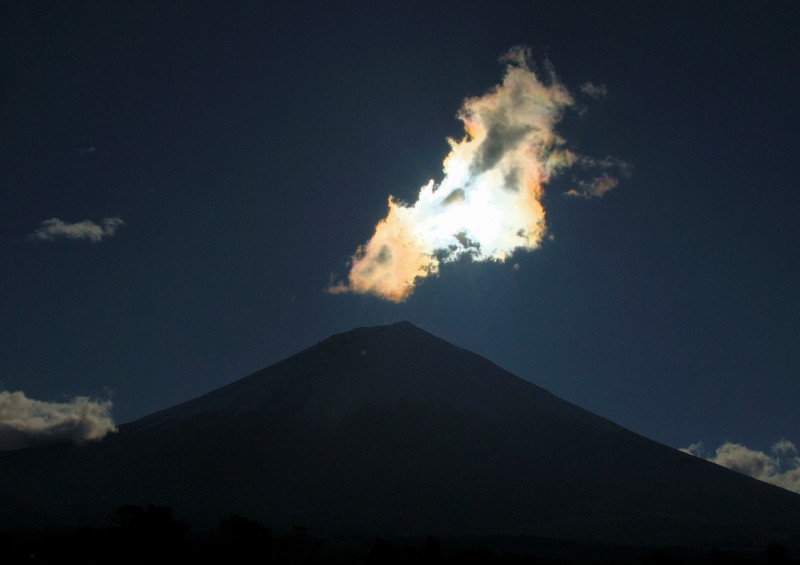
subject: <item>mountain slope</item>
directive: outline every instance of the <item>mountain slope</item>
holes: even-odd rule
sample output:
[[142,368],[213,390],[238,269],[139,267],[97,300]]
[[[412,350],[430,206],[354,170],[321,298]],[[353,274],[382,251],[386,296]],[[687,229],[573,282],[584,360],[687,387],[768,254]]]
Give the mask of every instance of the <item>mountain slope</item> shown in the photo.
[[483,359],[404,322],[375,328],[361,328],[332,337],[281,362],[206,395],[124,426],[101,442],[77,446],[62,445],[0,454],[0,520],[10,527],[24,523],[78,525],[104,522],[112,509],[121,504],[164,504],[194,525],[213,526],[218,518],[237,511],[275,527],[301,524],[322,535],[464,535],[539,536],[610,543],[764,548],[767,542],[800,539],[800,497],[656,443],[557,398]]

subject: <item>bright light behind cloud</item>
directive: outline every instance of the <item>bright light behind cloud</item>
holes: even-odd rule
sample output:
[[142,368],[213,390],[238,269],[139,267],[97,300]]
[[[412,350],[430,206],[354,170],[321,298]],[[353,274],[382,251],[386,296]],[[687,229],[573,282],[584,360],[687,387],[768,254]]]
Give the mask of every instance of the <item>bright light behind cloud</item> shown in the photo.
[[117,431],[111,416],[111,403],[107,401],[93,401],[85,397],[77,397],[70,401],[62,403],[41,401],[30,399],[21,391],[14,392],[2,391],[0,395],[0,451],[22,448],[37,444],[68,440],[77,442],[100,439],[108,433]]
[[[578,163],[586,170],[595,162],[567,150],[554,128],[566,108],[573,104],[573,98],[549,69],[543,82],[528,65],[528,52],[518,46],[501,59],[507,64],[504,80],[484,96],[466,99],[458,115],[467,134],[459,141],[449,139],[451,150],[444,162],[444,178],[438,185],[432,180],[422,188],[415,204],[409,206],[389,196],[387,217],[379,222],[371,239],[355,252],[347,281],[331,285],[329,292],[370,293],[394,302],[401,302],[410,295],[417,280],[438,272],[441,261],[452,261],[466,255],[477,261],[505,261],[514,251],[537,249],[546,234],[545,212],[542,205],[543,185],[563,169]],[[616,185],[616,180],[605,173],[597,179],[579,184],[579,189],[567,193],[587,197],[600,196]],[[620,164],[607,159],[605,163]]]
[[754,478],[800,493],[800,457],[794,444],[788,440],[782,439],[774,444],[771,448],[771,454],[751,449],[736,443],[726,442],[718,448],[712,456],[706,456],[703,443],[697,443],[681,450]]

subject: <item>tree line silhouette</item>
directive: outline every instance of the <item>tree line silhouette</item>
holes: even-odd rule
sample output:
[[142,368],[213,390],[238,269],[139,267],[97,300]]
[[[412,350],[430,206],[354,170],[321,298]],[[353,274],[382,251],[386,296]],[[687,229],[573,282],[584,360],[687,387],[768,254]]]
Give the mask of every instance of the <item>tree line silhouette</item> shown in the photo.
[[[83,565],[106,564],[135,564],[154,565],[163,563],[226,564],[250,563],[268,565],[299,564],[360,565],[434,565],[439,564],[570,565],[569,559],[510,553],[498,553],[482,547],[462,547],[445,551],[438,539],[430,536],[414,542],[375,537],[367,549],[345,551],[326,545],[326,540],[311,536],[305,527],[295,525],[290,532],[280,535],[258,521],[239,514],[233,514],[220,519],[215,533],[195,534],[185,522],[175,517],[169,507],[124,505],[114,510],[105,528],[82,528],[67,532],[41,532],[17,535],[0,533],[0,564],[48,564],[76,560]],[[738,555],[716,548],[692,557],[657,550],[645,551],[627,560],[583,557],[579,560],[581,564],[692,565],[800,565],[800,560],[790,557],[788,548],[780,542],[768,544],[763,555]]]

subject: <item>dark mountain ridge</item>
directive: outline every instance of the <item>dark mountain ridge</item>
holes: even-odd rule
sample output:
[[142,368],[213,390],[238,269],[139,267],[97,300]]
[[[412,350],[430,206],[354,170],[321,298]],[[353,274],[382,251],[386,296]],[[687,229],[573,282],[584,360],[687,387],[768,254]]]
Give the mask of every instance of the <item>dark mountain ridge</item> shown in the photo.
[[520,410],[558,411],[576,418],[590,418],[597,423],[600,418],[561,400],[546,391],[503,370],[489,361],[453,345],[406,322],[400,322],[375,328],[360,328],[334,336],[279,363],[198,398],[138,420],[130,427],[139,429],[198,416],[205,418],[214,413],[226,418],[259,411],[261,417],[288,417],[293,421],[336,420],[365,405],[411,400],[433,405],[448,405],[461,412],[478,414],[491,418],[508,418]]
[[660,546],[760,548],[776,540],[789,545],[800,538],[800,496],[741,475],[647,439],[562,400],[474,354],[450,344],[406,322],[338,334],[283,361],[208,394],[125,425],[102,442],[44,447],[0,454],[0,524],[7,528],[106,524],[112,509],[122,504],[165,505],[193,525],[212,528],[220,517],[237,512],[277,528],[300,524],[323,536],[536,536],[577,541]]

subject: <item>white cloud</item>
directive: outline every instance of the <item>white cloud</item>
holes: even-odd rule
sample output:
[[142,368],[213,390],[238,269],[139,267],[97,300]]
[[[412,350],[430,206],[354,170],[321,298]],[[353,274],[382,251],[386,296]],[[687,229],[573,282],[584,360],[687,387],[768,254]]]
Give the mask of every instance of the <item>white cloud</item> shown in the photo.
[[771,447],[771,454],[756,450],[750,449],[743,445],[730,442],[726,442],[717,448],[713,456],[706,456],[702,441],[681,450],[754,478],[800,493],[800,459],[796,446],[791,442],[782,438]]
[[86,239],[96,242],[100,242],[103,238],[112,236],[120,226],[124,225],[123,220],[117,217],[103,218],[101,225],[89,220],[73,223],[67,223],[57,218],[53,218],[43,221],[40,227],[36,231],[31,234],[30,238],[38,240],[75,239]]
[[0,395],[0,451],[22,448],[37,444],[68,440],[77,442],[100,439],[110,432],[117,432],[111,414],[111,401],[93,401],[86,397],[77,397],[66,403],[45,402],[27,398],[23,392],[19,391],[14,392],[2,391]]
[[785,439],[781,439],[772,446],[772,450],[778,455],[782,455],[797,456],[798,451],[793,443]]

